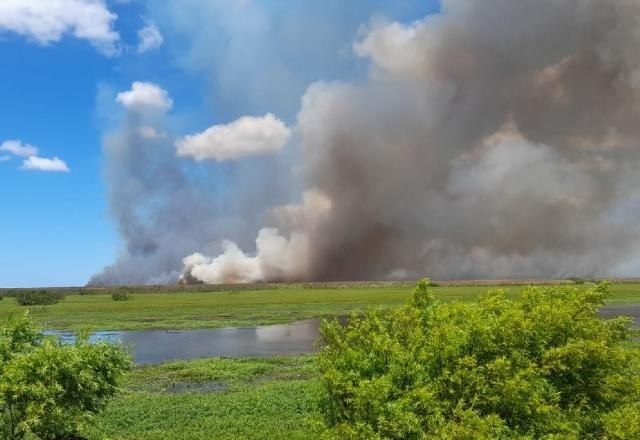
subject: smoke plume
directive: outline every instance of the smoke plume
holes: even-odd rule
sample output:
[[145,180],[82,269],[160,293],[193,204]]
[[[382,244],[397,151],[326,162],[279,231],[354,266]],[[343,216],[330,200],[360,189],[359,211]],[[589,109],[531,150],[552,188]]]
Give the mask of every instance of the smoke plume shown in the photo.
[[[289,182],[284,171],[280,172],[287,162],[286,155],[263,158],[260,163],[250,160],[213,167],[203,164],[184,162],[178,157],[172,130],[174,123],[169,114],[173,103],[167,92],[155,84],[135,82],[129,91],[118,94],[115,100],[124,107],[123,119],[120,126],[106,136],[103,142],[103,150],[105,158],[104,173],[108,187],[109,209],[124,243],[115,262],[91,278],[89,285],[159,284],[176,282],[181,274],[183,257],[197,250],[214,253],[221,250],[221,237],[229,237],[244,245],[251,245],[251,240],[242,241],[243,231],[256,230],[263,221],[262,212],[282,199]],[[275,174],[269,181],[262,181],[263,166]]]
[[410,24],[374,19],[353,45],[353,54],[371,62],[368,78],[354,82],[317,82],[310,85],[302,98],[289,149],[265,159],[281,164],[276,169],[263,166],[254,178],[260,189],[242,184],[217,203],[199,195],[204,191],[175,156],[175,146],[165,141],[163,148],[143,153],[149,140],[139,139],[139,115],[128,114],[125,130],[105,143],[112,208],[128,247],[121,259],[93,282],[147,282],[182,272],[183,278],[211,283],[224,282],[413,278],[424,274],[444,278],[606,276],[637,259],[640,234],[640,175],[637,171],[640,142],[640,4],[634,0],[442,0],[441,12]]

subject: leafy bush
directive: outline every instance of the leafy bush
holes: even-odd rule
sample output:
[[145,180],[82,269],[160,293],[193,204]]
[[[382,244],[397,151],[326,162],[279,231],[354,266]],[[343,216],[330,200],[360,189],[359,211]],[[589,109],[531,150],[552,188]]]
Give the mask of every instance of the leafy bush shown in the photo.
[[127,301],[130,299],[130,295],[128,293],[124,292],[113,292],[112,295],[112,299],[115,301]]
[[326,390],[325,411],[333,436],[344,439],[640,439],[640,353],[629,344],[628,318],[603,321],[596,314],[606,295],[607,283],[589,287],[528,287],[515,300],[509,300],[503,290],[492,290],[474,304],[437,302],[428,289],[428,282],[421,281],[410,303],[392,312],[370,311],[363,317],[353,316],[346,327],[334,322],[323,322],[322,333],[326,344],[318,358]]
[[34,327],[28,315],[0,322],[0,438],[10,440],[21,440],[32,434],[43,440],[62,440],[74,438],[84,425],[91,422],[92,418],[116,392],[125,372],[131,368],[131,357],[120,347],[105,343],[91,344],[80,337],[75,345],[63,344],[55,337],[44,337]]
[[21,290],[16,293],[16,300],[21,306],[40,305],[51,305],[59,302],[65,298],[65,293],[61,291],[56,291],[44,289],[30,289],[28,290]]
[[586,283],[587,282],[583,279],[578,277],[570,277],[572,278],[568,278],[568,280],[573,282],[574,283],[578,285],[582,285]]

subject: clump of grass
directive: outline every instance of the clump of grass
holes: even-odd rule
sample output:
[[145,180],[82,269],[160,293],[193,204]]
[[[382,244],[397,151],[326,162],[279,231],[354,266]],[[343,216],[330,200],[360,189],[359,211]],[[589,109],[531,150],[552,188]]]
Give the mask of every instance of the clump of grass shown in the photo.
[[111,296],[114,301],[127,301],[131,299],[130,295],[126,292],[119,291],[117,292],[113,292]]
[[29,289],[27,290],[22,290],[17,292],[15,296],[18,303],[23,306],[40,305],[48,305],[55,304],[61,301],[65,298],[65,293],[61,291],[56,291],[45,289]]

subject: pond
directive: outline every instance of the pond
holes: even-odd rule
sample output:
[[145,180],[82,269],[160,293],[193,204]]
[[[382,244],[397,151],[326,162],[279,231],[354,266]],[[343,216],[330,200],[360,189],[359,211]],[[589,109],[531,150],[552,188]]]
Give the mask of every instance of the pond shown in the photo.
[[633,320],[631,327],[637,329],[640,327],[640,305],[636,304],[627,304],[625,305],[616,305],[606,306],[600,309],[599,314],[602,318],[610,319],[615,318],[621,316],[626,316],[632,318]]
[[[184,360],[209,357],[262,357],[299,354],[315,352],[319,349],[317,342],[320,336],[319,329],[320,319],[311,319],[288,324],[265,326],[253,328],[226,328],[191,330],[153,330],[107,331],[93,333],[90,337],[90,341],[99,341],[120,342],[131,347],[134,357],[134,362],[138,364],[151,364],[180,359]],[[68,332],[50,331],[46,334],[59,336],[66,342],[73,342],[75,334]]]
[[[291,355],[316,352],[319,348],[318,344],[320,319],[310,319],[289,324],[265,326],[253,328],[227,328],[192,330],[145,330],[96,332],[90,336],[90,340],[95,341],[121,342],[131,347],[136,364],[151,364],[174,360],[184,360],[211,357],[261,357]],[[600,309],[600,315],[606,318],[611,318],[623,315],[635,318],[633,327],[637,328],[640,323],[640,305],[608,306]],[[46,333],[60,336],[64,341],[73,342],[74,333],[51,331]]]

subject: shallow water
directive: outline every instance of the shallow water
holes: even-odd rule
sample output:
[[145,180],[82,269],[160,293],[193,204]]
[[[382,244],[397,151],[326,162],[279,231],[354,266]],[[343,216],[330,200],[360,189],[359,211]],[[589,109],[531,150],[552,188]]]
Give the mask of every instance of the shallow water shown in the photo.
[[[262,357],[310,353],[318,350],[317,342],[320,336],[318,318],[288,324],[256,327],[257,328],[227,328],[192,330],[144,330],[95,332],[90,337],[90,341],[120,342],[131,347],[134,357],[134,362],[138,364],[150,364],[180,359],[184,360],[209,357]],[[75,334],[68,332],[49,331],[48,334],[60,336],[65,342],[73,342]]]
[[[136,364],[151,364],[174,360],[184,360],[211,357],[263,357],[309,353],[318,351],[319,329],[320,319],[310,319],[289,324],[265,326],[253,328],[227,328],[192,330],[143,330],[96,332],[90,336],[90,341],[99,341],[120,342],[131,347]],[[600,310],[600,315],[605,318],[611,318],[623,315],[634,318],[633,328],[640,326],[640,305],[621,305],[619,306],[607,306]],[[64,341],[73,342],[74,333],[51,331],[46,333],[60,336]]]
[[633,319],[633,323],[631,325],[632,328],[640,328],[640,305],[636,304],[630,304],[628,305],[622,305],[608,306],[604,307],[599,311],[599,315],[604,318],[609,319],[615,318],[621,316],[625,316],[629,317]]

